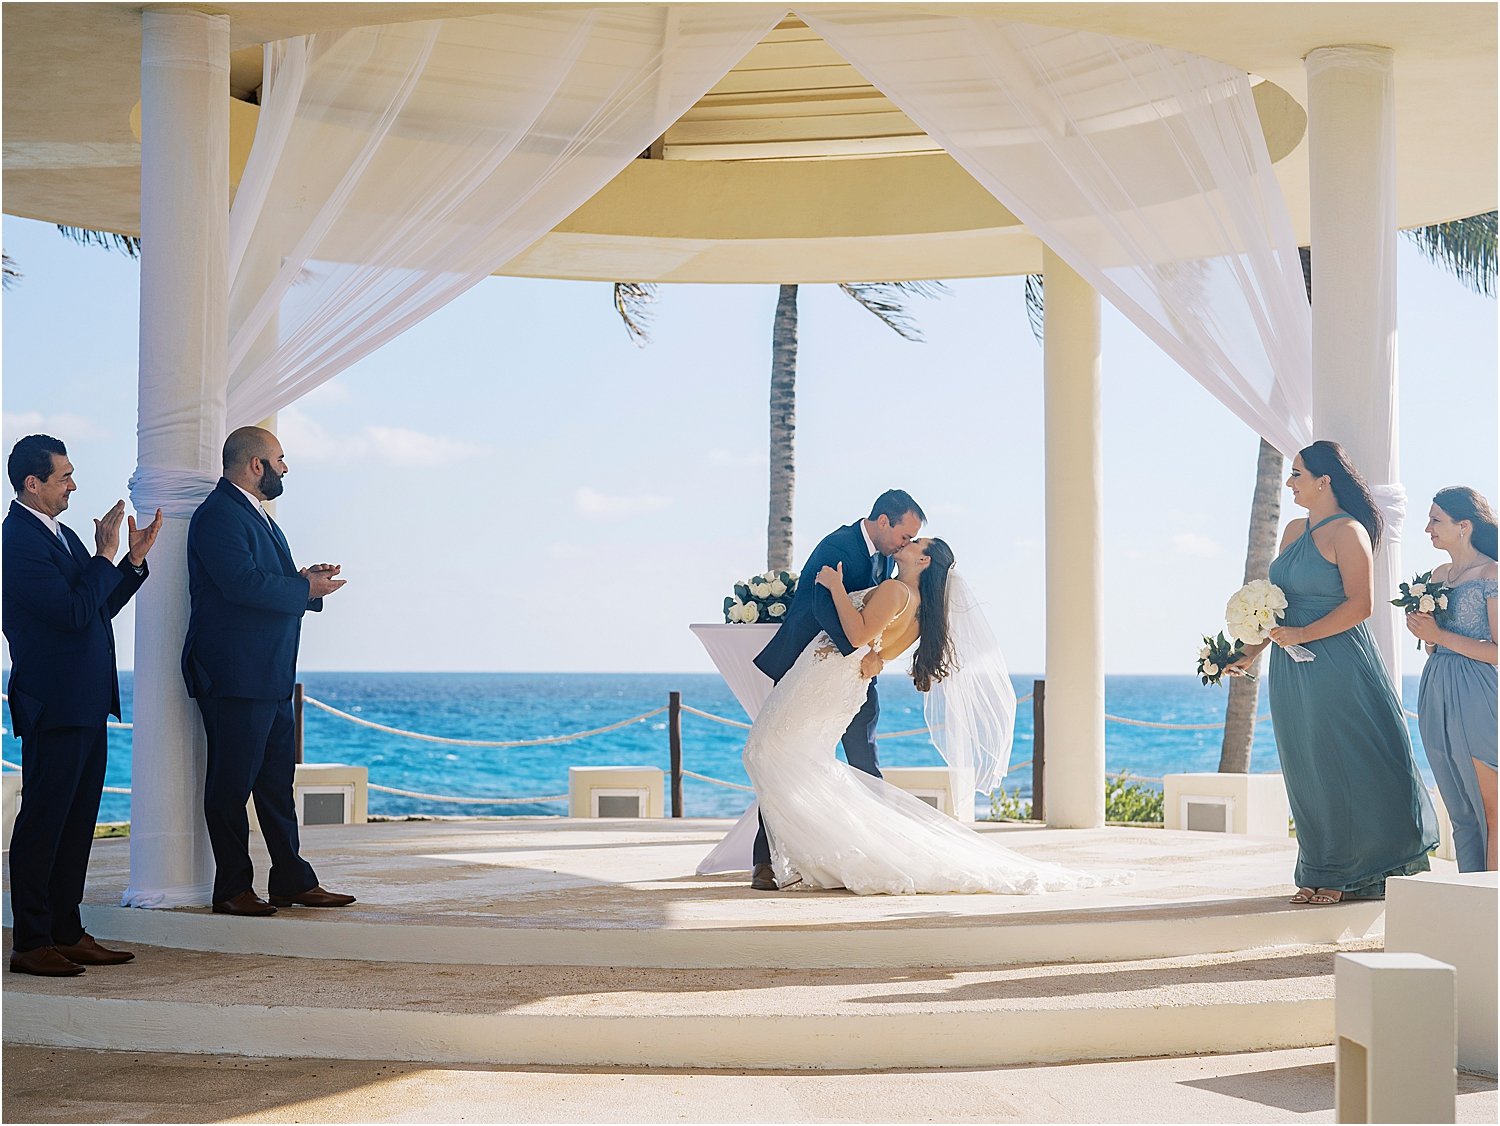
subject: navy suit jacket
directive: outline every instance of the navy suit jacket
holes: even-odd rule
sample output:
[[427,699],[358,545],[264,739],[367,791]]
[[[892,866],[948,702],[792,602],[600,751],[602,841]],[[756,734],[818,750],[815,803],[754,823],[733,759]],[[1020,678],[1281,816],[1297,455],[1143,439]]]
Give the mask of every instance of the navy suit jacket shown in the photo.
[[322,599],[309,600],[309,581],[299,573],[285,539],[238,488],[223,477],[196,511],[190,523],[187,542],[190,613],[181,666],[190,696],[288,700],[293,692],[302,615],[309,610],[321,611]]
[[14,730],[21,737],[60,727],[97,727],[121,710],[111,620],[142,585],[147,574],[136,575],[125,558],[116,566],[92,554],[73,531],[63,526],[68,548],[17,500],[3,521],[3,597],[0,601],[0,617],[13,661],[8,692]]
[[796,595],[784,622],[754,661],[757,667],[774,681],[779,681],[791,667],[810,641],[824,630],[846,656],[856,648],[848,641],[829,591],[814,581],[821,568],[842,562],[846,588],[852,591],[874,586],[871,559],[858,521],[832,532],[818,544],[806,561],[800,574]]

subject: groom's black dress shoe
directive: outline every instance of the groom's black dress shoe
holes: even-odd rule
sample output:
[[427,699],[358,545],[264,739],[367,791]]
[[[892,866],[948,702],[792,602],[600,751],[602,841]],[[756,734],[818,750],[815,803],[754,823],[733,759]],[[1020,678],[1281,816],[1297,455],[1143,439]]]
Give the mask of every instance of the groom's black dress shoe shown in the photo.
[[753,890],[766,891],[774,891],[779,890],[774,874],[773,865],[766,863],[755,865],[752,874],[751,886]]

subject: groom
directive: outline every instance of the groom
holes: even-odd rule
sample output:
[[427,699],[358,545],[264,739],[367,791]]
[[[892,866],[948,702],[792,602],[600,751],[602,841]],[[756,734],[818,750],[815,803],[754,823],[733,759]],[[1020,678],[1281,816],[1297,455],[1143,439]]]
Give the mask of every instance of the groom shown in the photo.
[[[845,656],[855,652],[842,627],[830,592],[813,581],[823,566],[842,565],[845,582],[851,591],[873,586],[890,576],[890,557],[917,536],[926,516],[908,492],[893,489],[881,494],[872,505],[869,517],[838,529],[822,539],[803,565],[795,598],[783,624],[753,663],[773,681],[779,682],[819,631],[825,631]],[[880,778],[875,738],[879,707],[875,676],[883,665],[879,658],[867,653],[861,669],[870,679],[866,700],[843,735],[842,743],[848,764]],[[754,844],[751,888],[766,891],[777,891],[765,823],[762,818]]]

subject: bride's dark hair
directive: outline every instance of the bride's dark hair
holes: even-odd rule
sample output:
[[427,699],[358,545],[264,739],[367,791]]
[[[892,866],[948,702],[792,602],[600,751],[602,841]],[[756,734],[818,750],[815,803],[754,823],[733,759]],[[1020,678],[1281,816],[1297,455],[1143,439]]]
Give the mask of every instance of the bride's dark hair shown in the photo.
[[942,680],[956,670],[955,657],[949,633],[947,596],[949,572],[954,564],[954,554],[944,540],[933,538],[923,553],[931,560],[919,579],[918,590],[921,601],[917,613],[920,638],[912,662],[911,675],[917,691],[928,692],[935,682]]

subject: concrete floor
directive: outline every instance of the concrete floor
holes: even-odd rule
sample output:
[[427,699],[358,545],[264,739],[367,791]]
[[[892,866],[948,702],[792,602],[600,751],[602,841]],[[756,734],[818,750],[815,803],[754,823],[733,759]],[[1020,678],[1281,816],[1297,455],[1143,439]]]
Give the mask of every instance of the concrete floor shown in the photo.
[[[400,1063],[319,1061],[151,1054],[5,1046],[1,1084],[6,1122],[931,1122],[1257,1122],[1334,1122],[1334,1068],[1332,1048],[1297,1049],[1199,1058],[1151,1059],[1004,1069],[885,1072],[764,1072],[462,1067]],[[1498,1119],[1495,1081],[1459,1075],[1456,1121],[1491,1124]]]

